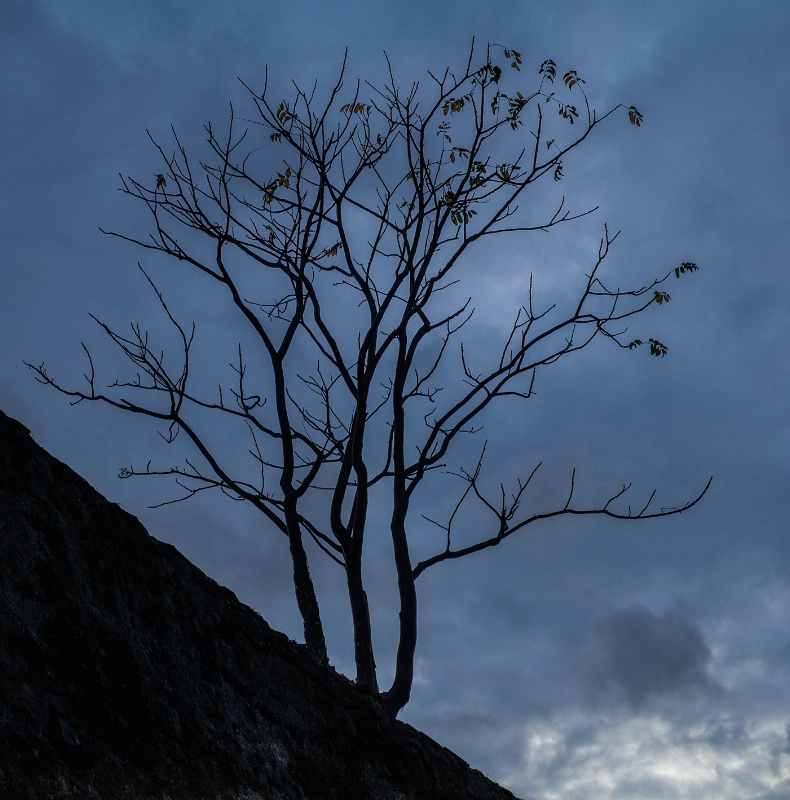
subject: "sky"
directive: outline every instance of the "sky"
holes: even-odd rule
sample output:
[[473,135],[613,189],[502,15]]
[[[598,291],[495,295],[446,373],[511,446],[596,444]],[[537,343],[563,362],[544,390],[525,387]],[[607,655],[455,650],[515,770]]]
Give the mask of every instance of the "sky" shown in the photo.
[[[564,287],[554,276],[588,269],[604,225],[622,232],[612,253],[613,268],[651,277],[690,260],[700,271],[668,286],[672,303],[655,311],[643,329],[670,346],[666,359],[594,348],[546,373],[534,403],[488,423],[504,473],[514,475],[544,460],[542,492],[561,497],[574,466],[580,486],[604,492],[631,481],[640,498],[655,488],[663,505],[678,505],[714,480],[704,500],[688,513],[654,522],[626,523],[594,518],[553,520],[480,555],[438,566],[420,578],[420,623],[414,694],[402,717],[526,800],[787,800],[790,796],[790,479],[787,360],[790,228],[787,222],[790,3],[782,2],[416,2],[387,3],[227,0],[220,6],[207,0],[0,0],[0,280],[0,408],[29,427],[36,441],[263,615],[272,626],[301,638],[285,549],[251,510],[216,496],[150,510],[169,487],[117,477],[118,468],[164,454],[154,427],[93,403],[71,408],[65,397],[37,383],[23,362],[44,363],[63,383],[76,383],[86,368],[81,341],[98,349],[109,375],[119,362],[103,346],[90,312],[120,327],[137,320],[155,326],[156,306],[135,264],[148,256],[98,229],[147,231],[145,213],[119,191],[119,173],[148,178],[161,170],[145,130],[165,139],[172,124],[188,147],[201,145],[204,122],[225,123],[229,101],[245,103],[238,79],[261,83],[265,64],[276,86],[331,81],[348,46],[350,76],[380,78],[386,50],[404,83],[465,60],[471,38],[520,50],[526,86],[546,57],[584,76],[592,105],[636,104],[646,120],[638,130],[622,118],[602,129],[566,164],[564,189],[573,207],[600,206],[593,217],[498,251],[485,281],[475,280],[479,346],[501,334],[500,305],[523,290],[525,269],[548,294]],[[373,542],[366,565],[382,683],[391,675],[396,617],[387,544]],[[353,662],[343,582],[334,564],[313,564],[334,666],[349,675]],[[222,320],[212,298],[199,286],[173,284],[203,317]]]

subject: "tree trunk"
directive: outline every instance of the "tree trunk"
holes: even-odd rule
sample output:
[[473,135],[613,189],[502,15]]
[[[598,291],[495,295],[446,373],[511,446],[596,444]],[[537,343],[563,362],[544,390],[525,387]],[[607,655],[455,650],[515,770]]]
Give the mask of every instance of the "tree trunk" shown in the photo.
[[385,707],[393,719],[409,701],[414,675],[414,660],[417,638],[417,596],[406,532],[406,521],[409,499],[406,489],[406,477],[404,452],[406,423],[404,389],[410,358],[405,327],[398,334],[399,343],[398,358],[394,379],[392,396],[393,416],[392,453],[393,457],[393,503],[391,523],[391,530],[400,601],[399,624],[399,639],[394,680],[392,686],[383,696]]
[[309,569],[306,553],[301,536],[301,532],[298,523],[294,524],[289,520],[288,525],[288,531],[290,550],[293,568],[293,578],[297,603],[303,620],[305,641],[309,651],[323,664],[329,665],[327,649],[318,603]]
[[372,635],[369,608],[366,593],[363,588],[360,558],[350,557],[347,561],[346,571],[349,599],[352,615],[357,683],[366,687],[377,694],[379,690],[378,686],[375,661],[372,643]]
[[405,529],[405,514],[396,514],[393,519],[392,531],[400,601],[400,613],[399,640],[394,681],[391,687],[383,696],[385,706],[390,715],[395,718],[399,712],[409,701],[414,675],[414,661],[417,639],[417,597]]

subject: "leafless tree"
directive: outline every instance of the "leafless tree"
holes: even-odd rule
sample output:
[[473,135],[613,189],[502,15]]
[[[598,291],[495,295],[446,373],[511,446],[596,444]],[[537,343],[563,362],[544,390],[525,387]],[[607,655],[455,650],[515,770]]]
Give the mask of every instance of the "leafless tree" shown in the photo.
[[[163,164],[150,183],[122,178],[123,191],[148,207],[154,226],[149,238],[112,234],[174,259],[182,281],[202,281],[228,300],[247,329],[249,341],[233,345],[231,381],[208,393],[192,375],[195,323],[183,324],[148,272],[144,271],[179,342],[178,355],[155,348],[141,324],[122,332],[96,320],[133,366],[132,375],[100,387],[89,350],[85,388],[73,389],[56,382],[42,365],[33,367],[39,379],[78,401],[96,401],[159,421],[168,441],[184,433],[198,456],[176,467],[121,470],[123,475],[172,475],[185,490],[180,500],[212,487],[255,506],[288,542],[297,601],[309,650],[326,663],[327,651],[305,543],[308,538],[343,569],[353,622],[357,682],[379,693],[362,556],[374,499],[388,516],[400,602],[400,634],[393,685],[380,697],[394,716],[410,699],[417,634],[417,578],[429,567],[495,546],[534,523],[561,515],[596,515],[635,520],[680,513],[697,503],[707,489],[676,508],[654,508],[653,496],[634,510],[625,500],[628,484],[592,505],[576,505],[573,474],[566,501],[551,509],[529,510],[528,493],[536,468],[502,482],[494,494],[483,480],[485,443],[479,435],[485,418],[505,397],[528,403],[541,370],[603,338],[627,350],[643,343],[626,336],[628,320],[670,300],[662,284],[697,268],[688,262],[628,289],[612,288],[603,266],[615,237],[604,227],[600,246],[570,303],[538,308],[531,286],[507,331],[487,360],[465,348],[460,335],[472,318],[474,286],[465,291],[462,264],[484,263],[491,239],[548,231],[594,211],[570,211],[563,200],[543,219],[519,205],[537,183],[562,180],[567,158],[605,121],[620,114],[636,128],[643,122],[637,108],[618,105],[600,114],[589,103],[582,78],[572,69],[559,79],[554,61],[544,61],[529,91],[518,51],[493,45],[480,51],[473,46],[460,72],[428,73],[426,84],[400,88],[391,65],[383,88],[362,82],[345,85],[346,62],[327,96],[294,86],[289,99],[272,98],[268,78],[262,92],[249,89],[254,118],[241,121],[232,110],[224,133],[206,125],[210,160],[194,162],[174,130],[172,151],[153,140]],[[240,455],[211,443],[212,415],[245,426],[256,475],[241,476]],[[460,481],[457,502],[445,518],[417,514],[415,498],[448,474]],[[490,516],[490,527],[472,544],[458,545],[454,531],[466,503],[478,503]],[[415,563],[408,542],[416,519],[439,527],[443,544],[433,555]],[[658,339],[647,339],[644,350],[660,358],[668,351]],[[468,443],[476,435],[481,441],[472,457]]]

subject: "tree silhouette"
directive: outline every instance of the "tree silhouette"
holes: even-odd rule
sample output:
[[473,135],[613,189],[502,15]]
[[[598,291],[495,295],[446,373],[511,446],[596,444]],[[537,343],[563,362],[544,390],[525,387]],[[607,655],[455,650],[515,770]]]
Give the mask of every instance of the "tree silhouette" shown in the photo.
[[[498,279],[489,255],[493,237],[514,237],[554,228],[593,212],[567,210],[564,198],[543,218],[522,202],[533,186],[562,181],[568,158],[601,123],[620,112],[636,128],[644,119],[633,105],[595,112],[575,69],[560,80],[553,60],[543,62],[529,91],[519,51],[492,45],[480,52],[473,46],[460,72],[429,73],[427,84],[401,89],[388,60],[388,80],[380,87],[361,82],[346,87],[346,60],[326,98],[295,86],[289,99],[272,98],[267,79],[262,92],[248,88],[255,117],[241,121],[232,108],[225,132],[206,126],[211,161],[193,161],[174,130],[172,153],[153,140],[162,162],[151,184],[122,177],[122,190],[149,209],[154,229],[148,238],[111,234],[172,258],[181,282],[199,281],[232,306],[245,329],[231,350],[232,374],[212,390],[194,372],[195,323],[183,324],[147,270],[143,270],[179,343],[175,351],[155,348],[140,323],[123,332],[97,321],[133,366],[132,375],[100,388],[90,350],[86,388],[68,388],[55,381],[42,365],[33,367],[39,379],[78,401],[94,400],[159,421],[167,442],[185,434],[196,454],[176,467],[121,470],[121,476],[173,476],[185,492],[171,503],[211,488],[251,503],[289,544],[296,596],[308,649],[327,663],[323,625],[308,563],[307,539],[340,567],[346,583],[353,625],[357,682],[379,693],[363,564],[365,537],[379,534],[370,517],[387,515],[400,601],[399,639],[393,685],[380,697],[393,717],[409,701],[417,636],[417,579],[429,567],[495,546],[535,522],[562,515],[597,515],[634,520],[678,514],[696,504],[708,488],[676,508],[653,508],[654,491],[636,510],[626,503],[627,484],[592,505],[576,505],[574,471],[565,503],[549,509],[538,507],[528,494],[538,466],[491,487],[487,480],[482,426],[505,397],[527,405],[541,370],[601,339],[629,351],[643,342],[626,336],[628,320],[670,300],[664,282],[697,269],[690,261],[628,289],[615,288],[605,277],[604,262],[616,237],[605,227],[597,253],[572,297],[541,307],[530,288],[494,351],[474,354],[460,336],[472,319],[475,285]],[[430,524],[440,531],[442,544],[431,556],[415,561],[410,550],[410,531]],[[477,539],[460,543],[457,531],[467,504],[479,504],[491,522]],[[449,480],[458,486],[450,514],[430,513],[431,493]],[[247,443],[240,453],[215,440],[217,424],[242,425]],[[646,352],[663,358],[668,347],[651,337]],[[474,280],[463,270],[476,264]]]

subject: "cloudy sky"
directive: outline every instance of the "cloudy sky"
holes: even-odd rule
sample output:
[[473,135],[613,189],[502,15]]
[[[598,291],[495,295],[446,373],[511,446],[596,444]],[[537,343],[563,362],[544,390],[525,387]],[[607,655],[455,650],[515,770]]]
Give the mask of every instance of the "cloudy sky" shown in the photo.
[[[204,121],[225,122],[229,100],[244,103],[237,77],[260,82],[265,64],[278,85],[333,77],[347,45],[352,76],[381,76],[384,50],[408,81],[445,65],[462,65],[472,36],[520,50],[526,86],[546,57],[585,76],[593,105],[636,104],[646,119],[638,131],[622,119],[606,127],[566,165],[568,199],[578,206],[600,205],[597,215],[542,239],[521,239],[477,285],[481,343],[498,332],[497,304],[521,289],[526,268],[539,284],[548,262],[583,272],[593,258],[604,221],[623,232],[611,257],[616,267],[649,277],[690,260],[701,270],[669,287],[673,302],[653,314],[645,331],[670,345],[667,359],[596,349],[549,374],[528,409],[490,425],[506,473],[545,461],[545,493],[564,492],[573,466],[581,485],[606,491],[631,480],[643,496],[655,487],[664,505],[680,504],[715,476],[702,504],[677,518],[637,524],[585,519],[559,520],[471,559],[440,565],[420,579],[421,620],[415,691],[403,717],[527,800],[679,799],[766,800],[790,799],[790,482],[787,345],[789,325],[788,104],[790,4],[783,2],[539,2],[509,0],[393,3],[242,0],[0,0],[0,276],[0,408],[29,427],[37,441],[248,603],[293,638],[301,636],[283,548],[253,513],[218,497],[148,511],[167,487],[117,479],[117,468],[161,454],[161,441],[149,426],[95,405],[70,408],[65,398],[36,383],[21,361],[44,362],[63,382],[76,381],[85,369],[80,342],[100,342],[89,311],[120,326],[134,320],[154,325],[156,309],[135,264],[146,255],[99,233],[98,227],[145,230],[145,214],[118,191],[118,172],[148,179],[161,169],[144,131],[166,138],[171,122],[188,145],[202,141]],[[334,664],[344,672],[353,666],[341,576],[332,564],[314,566]],[[395,626],[386,548],[374,546],[367,568],[373,591],[373,614],[383,684],[391,673]],[[182,290],[209,316],[213,300],[186,286]]]

